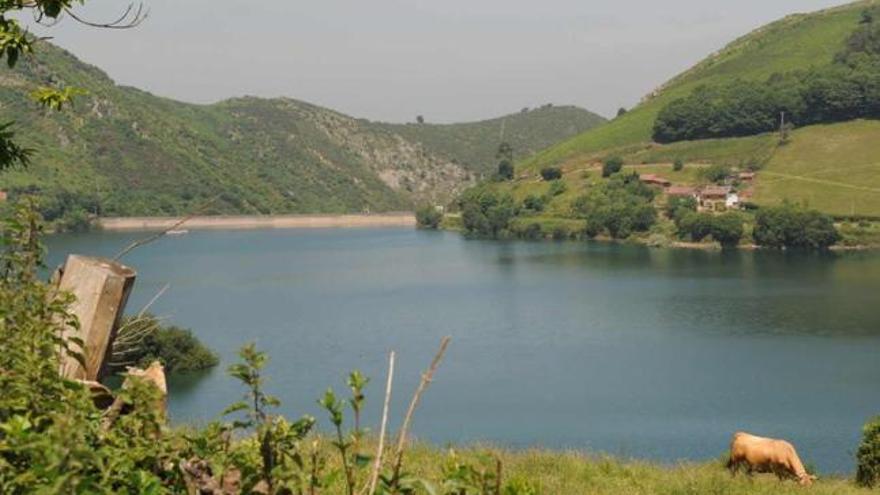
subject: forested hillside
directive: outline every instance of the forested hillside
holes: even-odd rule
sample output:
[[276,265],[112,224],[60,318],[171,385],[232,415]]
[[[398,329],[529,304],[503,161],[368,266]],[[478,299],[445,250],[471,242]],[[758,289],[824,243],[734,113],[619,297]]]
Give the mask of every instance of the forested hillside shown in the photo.
[[741,38],[646,96],[637,107],[609,122],[519,162],[514,170],[500,170],[490,179],[460,196],[460,226],[470,235],[491,237],[560,238],[602,237],[634,240],[654,245],[718,243],[725,247],[748,246],[825,249],[838,244],[855,248],[880,244],[875,220],[880,219],[880,43],[880,1],[863,1],[828,10],[790,16]]
[[524,164],[533,168],[589,157],[616,149],[641,148],[651,145],[655,121],[662,109],[675,100],[689,96],[700,86],[712,87],[736,81],[765,81],[773,75],[831,64],[860,24],[864,10],[878,6],[877,0],[866,0],[815,13],[792,15],[763,27],[736,40],[688,70],[649,93],[639,105],[624,115],[598,128],[588,131],[548,149]]
[[526,159],[538,152],[557,143],[561,140],[575,135],[604,123],[605,118],[575,106],[554,106],[548,104],[535,109],[525,108],[520,113],[486,121],[461,124],[380,124],[384,128],[407,138],[421,143],[432,152],[451,159],[478,173],[488,176],[494,173],[497,162],[495,155],[498,146],[487,146],[488,143],[508,142],[513,148],[517,159]]
[[[498,146],[497,122],[417,128],[373,123],[292,99],[236,98],[210,105],[195,105],[158,97],[134,88],[117,86],[105,73],[76,59],[73,55],[46,42],[38,43],[35,55],[0,73],[0,122],[12,121],[22,144],[36,150],[29,168],[4,174],[0,187],[12,196],[33,191],[43,198],[43,213],[50,219],[72,216],[73,222],[91,215],[170,215],[192,211],[213,200],[204,213],[244,213],[251,214],[383,211],[408,209],[421,202],[444,203],[471,183]],[[598,118],[583,109],[541,110],[508,118],[512,138],[525,154],[596,124]],[[72,108],[60,113],[41,109],[32,101],[31,92],[42,87],[81,87],[86,93],[77,97]]]
[[[610,157],[620,157],[625,165],[646,173],[658,173],[678,185],[693,186],[702,183],[696,168],[717,166],[743,171],[758,171],[748,197],[755,205],[772,206],[791,200],[839,217],[880,217],[880,169],[875,156],[880,156],[880,137],[876,120],[880,112],[880,1],[866,0],[812,13],[792,15],[747,34],[648,94],[635,108],[611,121],[551,147],[529,159],[518,161],[517,177],[530,177],[500,186],[520,196],[539,187],[529,183],[539,178],[542,168],[560,167],[568,193],[547,205],[555,218],[573,214],[568,203],[592,183],[581,178]],[[689,165],[685,171],[672,170],[676,160]]]

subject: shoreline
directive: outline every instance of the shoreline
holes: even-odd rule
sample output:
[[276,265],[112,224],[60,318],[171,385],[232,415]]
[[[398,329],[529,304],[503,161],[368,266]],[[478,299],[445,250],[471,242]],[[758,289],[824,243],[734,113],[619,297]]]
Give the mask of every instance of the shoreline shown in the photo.
[[[230,230],[348,228],[402,227],[416,227],[415,214],[406,212],[396,213],[364,214],[327,214],[259,215],[240,216],[236,215],[206,216],[196,216],[189,219],[178,228],[182,230]],[[171,228],[186,217],[106,217],[96,219],[96,224],[99,229],[107,231],[128,231],[163,230]]]

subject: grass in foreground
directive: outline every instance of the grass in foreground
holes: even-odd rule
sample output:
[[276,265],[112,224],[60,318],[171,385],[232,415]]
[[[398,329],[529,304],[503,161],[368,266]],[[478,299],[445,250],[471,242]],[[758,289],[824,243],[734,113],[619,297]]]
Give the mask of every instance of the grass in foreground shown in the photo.
[[461,461],[494,469],[491,459],[495,456],[502,461],[503,477],[506,481],[527,480],[537,484],[542,494],[593,494],[597,495],[680,494],[719,494],[742,495],[799,494],[807,492],[814,494],[868,494],[872,491],[856,487],[852,481],[833,478],[819,480],[808,490],[792,482],[779,482],[775,477],[762,475],[751,478],[743,475],[733,478],[724,467],[722,461],[702,463],[686,463],[668,467],[641,461],[623,461],[609,457],[595,456],[573,452],[556,452],[540,450],[514,451],[474,448],[454,451],[455,457],[450,457],[450,452],[425,445],[417,445],[407,455],[407,464],[414,473],[433,479],[441,478],[440,469],[457,457]]

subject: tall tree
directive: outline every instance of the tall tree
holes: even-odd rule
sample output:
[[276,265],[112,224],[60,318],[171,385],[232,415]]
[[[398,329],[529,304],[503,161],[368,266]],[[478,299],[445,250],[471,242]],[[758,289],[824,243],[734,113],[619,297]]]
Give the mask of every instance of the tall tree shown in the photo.
[[501,180],[511,180],[514,176],[514,152],[512,146],[506,142],[502,142],[499,146],[498,150],[496,154],[496,158],[498,161],[498,175]]

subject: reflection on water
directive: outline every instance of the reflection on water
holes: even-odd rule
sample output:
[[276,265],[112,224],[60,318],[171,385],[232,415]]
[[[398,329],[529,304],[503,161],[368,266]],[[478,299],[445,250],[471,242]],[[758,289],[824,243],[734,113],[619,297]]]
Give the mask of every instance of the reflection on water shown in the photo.
[[[849,471],[862,422],[880,411],[880,358],[880,254],[864,253],[837,255],[659,250],[633,246],[584,243],[531,243],[464,241],[457,234],[392,230],[197,232],[144,247],[127,258],[140,274],[129,309],[137,309],[166,283],[172,288],[154,310],[193,330],[222,356],[222,366],[203,376],[172,377],[171,414],[180,421],[202,421],[213,418],[243,392],[223,371],[243,343],[253,341],[272,355],[270,389],[282,398],[286,414],[317,413],[314,401],[329,384],[342,390],[344,374],[353,367],[382,378],[386,352],[393,347],[400,355],[396,408],[398,412],[442,335],[454,337],[450,353],[416,420],[415,434],[437,442],[489,441],[511,446],[536,445],[606,451],[615,454],[665,460],[715,458],[725,449],[731,432],[741,429],[790,438],[798,444],[805,460],[826,471]],[[105,234],[52,237],[50,255],[56,263],[68,252],[110,255],[137,235]],[[375,422],[378,405],[375,380],[370,420]]]

